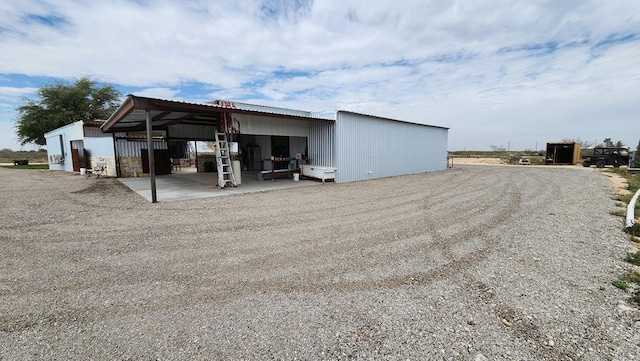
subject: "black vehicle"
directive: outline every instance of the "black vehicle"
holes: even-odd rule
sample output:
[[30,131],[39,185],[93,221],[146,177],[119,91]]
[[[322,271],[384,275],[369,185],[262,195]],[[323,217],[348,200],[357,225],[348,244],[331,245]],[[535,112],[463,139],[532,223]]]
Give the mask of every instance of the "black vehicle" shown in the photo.
[[598,168],[602,168],[607,165],[611,165],[615,167],[618,167],[622,165],[627,165],[629,161],[629,149],[625,148],[609,147],[597,147],[593,149],[593,154],[585,157],[582,163],[584,167],[589,167],[594,164]]

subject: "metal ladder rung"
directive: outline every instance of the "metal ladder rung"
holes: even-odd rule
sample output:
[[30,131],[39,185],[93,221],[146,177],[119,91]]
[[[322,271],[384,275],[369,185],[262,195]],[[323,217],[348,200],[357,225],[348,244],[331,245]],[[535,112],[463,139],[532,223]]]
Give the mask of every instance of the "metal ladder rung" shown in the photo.
[[237,185],[232,165],[228,144],[226,133],[215,132],[216,144],[216,158],[218,166],[218,186],[223,189],[227,184],[231,184],[233,186]]

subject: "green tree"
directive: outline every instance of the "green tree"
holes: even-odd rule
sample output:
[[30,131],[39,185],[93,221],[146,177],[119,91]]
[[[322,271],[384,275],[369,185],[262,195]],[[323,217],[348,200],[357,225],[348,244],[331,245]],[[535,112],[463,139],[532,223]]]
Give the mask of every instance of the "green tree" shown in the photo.
[[88,77],[83,77],[70,84],[60,82],[40,87],[37,92],[37,99],[25,99],[26,104],[17,108],[18,115],[15,128],[18,138],[22,145],[29,143],[40,145],[45,145],[46,141],[44,137],[45,133],[65,125],[81,120],[107,119],[117,108],[121,95],[113,86],[101,84]]

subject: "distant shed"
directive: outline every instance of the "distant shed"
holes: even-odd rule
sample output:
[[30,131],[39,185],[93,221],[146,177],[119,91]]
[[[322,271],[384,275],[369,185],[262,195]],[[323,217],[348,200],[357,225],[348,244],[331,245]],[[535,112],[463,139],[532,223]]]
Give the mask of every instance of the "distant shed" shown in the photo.
[[44,134],[46,141],[49,169],[54,170],[61,170],[71,172],[79,172],[81,168],[91,169],[100,164],[106,165],[106,174],[111,176],[115,175],[115,163],[113,138],[111,134],[103,133],[100,128],[105,122],[101,120],[81,120],[58,128]]
[[580,144],[576,143],[547,143],[546,152],[546,159],[545,164],[571,165],[575,164],[580,163],[581,159],[580,148]]

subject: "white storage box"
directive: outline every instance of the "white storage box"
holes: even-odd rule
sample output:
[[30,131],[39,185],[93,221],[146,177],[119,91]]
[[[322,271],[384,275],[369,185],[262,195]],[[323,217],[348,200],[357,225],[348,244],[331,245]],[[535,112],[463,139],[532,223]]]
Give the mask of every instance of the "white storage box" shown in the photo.
[[301,167],[303,176],[321,179],[323,183],[327,180],[335,180],[335,174],[338,168],[310,164],[306,165],[304,163]]

